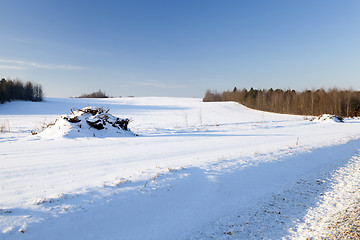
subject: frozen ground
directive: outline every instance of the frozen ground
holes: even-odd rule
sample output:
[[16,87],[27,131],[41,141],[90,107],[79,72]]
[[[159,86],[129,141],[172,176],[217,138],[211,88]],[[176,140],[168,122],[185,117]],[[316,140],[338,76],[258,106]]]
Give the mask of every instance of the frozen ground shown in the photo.
[[[0,239],[232,239],[302,239],[306,236],[314,237],[319,235],[327,220],[317,222],[317,216],[333,214],[339,207],[334,203],[334,199],[346,198],[352,200],[359,187],[357,175],[349,174],[352,164],[358,164],[360,127],[360,120],[345,119],[345,123],[325,122],[310,122],[300,116],[280,115],[251,110],[235,103],[202,103],[200,99],[172,98],[125,98],[121,99],[47,99],[43,103],[21,102],[12,102],[0,106],[0,126],[7,131],[0,134]],[[67,137],[45,138],[38,135],[31,135],[31,131],[40,131],[43,124],[53,122],[59,115],[70,114],[70,107],[81,108],[88,106],[109,108],[114,116],[133,119],[128,128],[140,136],[110,137]]]

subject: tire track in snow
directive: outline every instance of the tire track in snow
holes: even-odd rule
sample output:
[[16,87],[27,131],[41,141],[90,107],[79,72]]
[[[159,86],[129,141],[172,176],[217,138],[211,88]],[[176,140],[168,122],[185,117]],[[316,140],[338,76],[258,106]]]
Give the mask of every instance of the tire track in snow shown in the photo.
[[[344,236],[349,235],[349,220],[347,223],[339,224],[347,210],[351,214],[353,227],[359,226],[359,210],[358,205],[360,197],[360,152],[357,152],[351,157],[340,158],[338,162],[330,169],[310,175],[300,179],[284,188],[281,192],[275,193],[264,199],[258,199],[247,205],[243,205],[230,216],[223,217],[205,226],[199,231],[190,235],[187,239],[287,239],[344,239]],[[354,146],[359,141],[353,141]],[[345,156],[350,152],[344,152]],[[332,227],[337,224],[338,228]],[[356,236],[354,232],[352,236]],[[310,154],[309,157],[314,156]]]
[[[302,239],[307,238],[311,239],[315,238],[338,239],[359,239],[360,226],[359,222],[355,223],[354,221],[360,221],[355,219],[359,215],[355,213],[359,211],[358,207],[360,199],[360,152],[359,154],[354,155],[345,166],[338,169],[332,175],[332,183],[330,188],[325,192],[315,208],[310,208],[303,220],[289,238],[292,239]],[[357,224],[357,230],[351,231],[350,226],[352,220],[355,228]],[[348,211],[352,217],[347,221],[343,221],[346,217]]]

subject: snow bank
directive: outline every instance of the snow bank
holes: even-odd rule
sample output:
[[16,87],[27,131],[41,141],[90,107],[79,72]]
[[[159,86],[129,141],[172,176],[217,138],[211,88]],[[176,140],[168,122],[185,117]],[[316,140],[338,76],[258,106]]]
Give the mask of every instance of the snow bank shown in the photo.
[[346,225],[341,218],[345,216],[350,207],[357,207],[359,204],[359,199],[360,193],[359,191],[360,185],[359,181],[360,177],[360,157],[359,153],[357,153],[349,159],[346,165],[337,169],[332,172],[332,176],[328,178],[331,184],[321,196],[316,206],[309,208],[305,216],[301,220],[295,230],[289,238],[294,239],[345,239],[341,235],[346,235],[346,239],[359,239],[358,237],[352,238],[351,236],[354,232],[357,233],[355,229],[348,229],[349,226]]
[[71,110],[73,112],[69,115],[62,115],[56,119],[54,123],[48,125],[46,129],[38,135],[42,137],[47,138],[54,138],[66,136],[71,138],[84,137],[107,137],[130,136],[134,136],[134,133],[129,130],[128,127],[129,119],[122,119],[114,116],[108,113],[109,110],[106,111],[102,108],[97,108],[89,106],[75,111]]
[[318,122],[333,122],[340,123],[344,122],[344,119],[338,116],[334,115],[326,114],[322,114],[324,115],[321,115],[317,117],[311,119],[311,121]]

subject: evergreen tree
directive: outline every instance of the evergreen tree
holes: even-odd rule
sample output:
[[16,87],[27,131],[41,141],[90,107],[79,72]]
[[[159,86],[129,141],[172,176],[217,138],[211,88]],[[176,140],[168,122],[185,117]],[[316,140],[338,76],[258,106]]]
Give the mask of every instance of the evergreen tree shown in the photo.
[[27,82],[24,87],[24,85],[21,81],[17,80],[13,81],[12,79],[7,80],[3,77],[0,81],[0,103],[3,103],[7,101],[17,100],[36,101],[42,101],[43,95],[42,86],[38,84],[34,84],[31,82]]

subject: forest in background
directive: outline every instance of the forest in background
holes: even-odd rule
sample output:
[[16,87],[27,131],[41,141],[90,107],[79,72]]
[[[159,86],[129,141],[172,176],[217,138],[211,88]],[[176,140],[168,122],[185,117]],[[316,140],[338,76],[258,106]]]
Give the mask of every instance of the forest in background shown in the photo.
[[42,101],[43,97],[43,93],[42,86],[39,84],[35,84],[31,82],[26,82],[25,85],[22,81],[15,79],[17,80],[14,80],[2,78],[0,81],[0,103],[2,104],[6,102],[14,100],[37,101]]
[[245,89],[239,90],[235,87],[232,91],[228,90],[220,93],[216,91],[207,91],[203,100],[205,102],[230,101],[234,101],[242,104],[250,108],[264,111],[288,114],[305,115],[312,115],[331,114],[343,117],[356,117],[360,115],[360,91],[346,90],[340,90],[336,88],[327,90],[322,89],[314,90],[307,90],[299,92],[294,90],[268,89],[257,90],[252,88],[249,90]]
[[97,92],[93,92],[88,94],[83,94],[76,98],[109,98],[109,97],[104,91],[98,90]]

